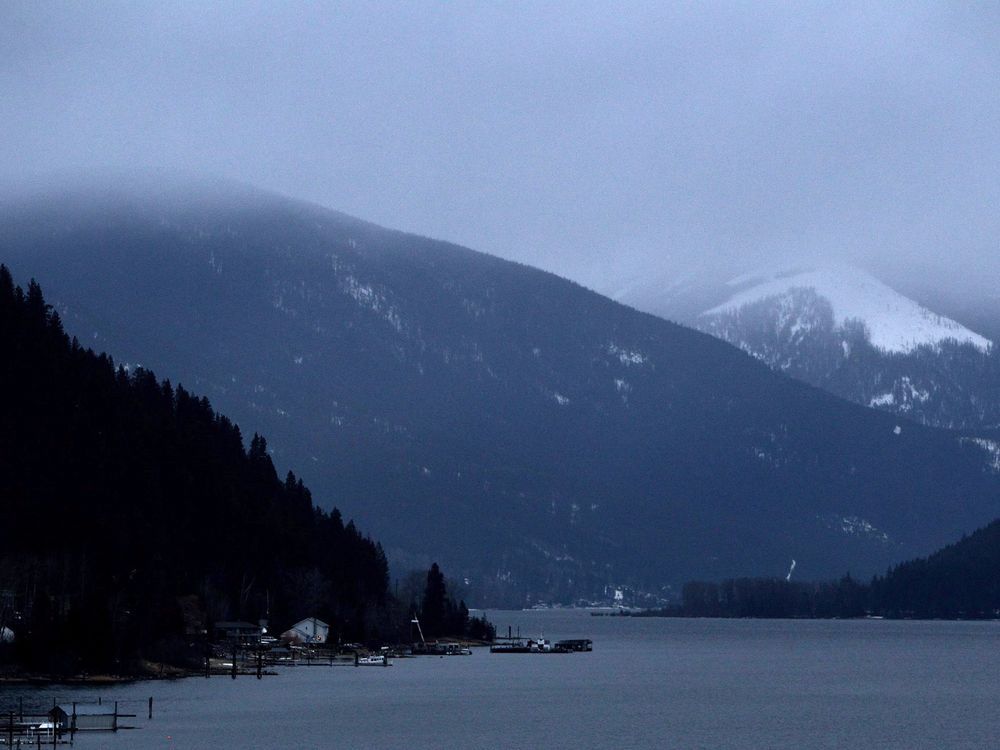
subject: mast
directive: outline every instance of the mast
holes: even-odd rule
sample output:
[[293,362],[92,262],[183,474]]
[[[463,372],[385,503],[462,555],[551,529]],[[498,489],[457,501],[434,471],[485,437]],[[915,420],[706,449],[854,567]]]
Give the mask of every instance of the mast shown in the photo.
[[417,626],[421,641],[422,644],[426,645],[426,642],[422,633],[422,630],[419,621],[415,613],[412,620],[411,619],[411,624],[416,624]]

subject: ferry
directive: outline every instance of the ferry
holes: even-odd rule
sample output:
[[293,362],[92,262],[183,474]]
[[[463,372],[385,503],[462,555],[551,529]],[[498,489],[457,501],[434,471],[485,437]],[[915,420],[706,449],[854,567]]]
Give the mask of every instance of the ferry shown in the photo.
[[496,642],[490,647],[491,653],[567,653],[592,651],[592,641],[588,639],[576,639],[559,641],[554,644],[549,640],[543,637],[535,638],[523,638],[519,636],[509,636],[505,637],[498,637]]

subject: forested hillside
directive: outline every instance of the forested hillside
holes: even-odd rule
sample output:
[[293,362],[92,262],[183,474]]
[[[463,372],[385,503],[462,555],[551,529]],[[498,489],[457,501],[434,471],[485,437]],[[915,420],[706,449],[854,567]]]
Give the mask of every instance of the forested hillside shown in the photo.
[[268,618],[278,627],[311,614],[331,621],[335,632],[355,639],[375,632],[387,594],[387,565],[380,546],[341,519],[339,511],[323,512],[314,507],[309,490],[290,472],[284,482],[277,476],[264,439],[254,435],[247,450],[238,427],[211,408],[210,403],[139,368],[131,373],[70,340],[35,282],[23,293],[4,266],[0,270],[0,625],[15,632],[15,658],[27,667],[60,671],[136,669],[140,658],[183,660],[189,637],[218,620]]
[[776,618],[840,618],[870,615],[893,618],[944,619],[1000,619],[1000,519],[988,525],[925,558],[918,558],[891,568],[885,576],[876,576],[867,585],[848,575],[834,582],[802,582],[776,578],[756,579],[727,579],[720,583],[692,581],[684,586],[682,604],[655,614],[697,617]]
[[872,585],[872,604],[880,613],[891,616],[914,616],[932,618],[1000,618],[1000,519],[926,558],[917,559],[899,565],[890,570],[884,578],[876,578]]

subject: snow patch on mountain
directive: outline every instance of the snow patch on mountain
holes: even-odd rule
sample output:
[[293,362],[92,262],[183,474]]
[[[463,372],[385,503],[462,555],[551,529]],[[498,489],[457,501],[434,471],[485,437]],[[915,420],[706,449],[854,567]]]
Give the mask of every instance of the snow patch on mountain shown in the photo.
[[370,284],[362,283],[352,275],[347,275],[340,279],[339,285],[342,291],[354,299],[358,304],[371,310],[377,314],[398,332],[403,332],[403,323],[400,315],[396,307],[389,303],[384,292],[376,289]]
[[890,540],[889,535],[877,528],[868,521],[857,516],[848,516],[839,519],[840,530],[846,535],[851,536],[861,536],[874,539],[887,544]]
[[891,392],[887,392],[872,398],[869,403],[869,407],[875,408],[878,407],[892,407],[895,403],[895,395]]
[[961,442],[967,442],[976,445],[988,454],[989,461],[988,464],[990,469],[995,473],[1000,473],[1000,442],[993,440],[977,438],[963,438]]
[[865,272],[851,267],[829,267],[820,269],[738,277],[729,281],[728,286],[735,288],[751,285],[739,291],[723,303],[703,313],[707,317],[738,310],[747,305],[771,299],[781,300],[797,289],[810,289],[828,301],[832,307],[836,324],[842,327],[848,320],[859,320],[866,326],[871,344],[882,351],[905,353],[924,345],[934,346],[949,340],[971,345],[984,352],[991,347],[990,341],[953,320],[936,314],[897,292]]
[[904,376],[893,384],[893,390],[883,393],[872,398],[869,402],[869,407],[896,407],[897,411],[904,412],[912,410],[914,404],[925,404],[931,399],[931,393],[925,389],[921,389],[914,385],[910,377]]
[[628,366],[645,364],[648,360],[647,356],[642,352],[624,347],[612,342],[607,345],[607,353],[618,358],[622,364]]

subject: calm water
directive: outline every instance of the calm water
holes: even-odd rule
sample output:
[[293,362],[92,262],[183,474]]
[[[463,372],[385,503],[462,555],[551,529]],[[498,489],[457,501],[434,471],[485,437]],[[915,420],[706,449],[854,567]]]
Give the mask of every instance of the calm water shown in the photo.
[[[449,748],[844,748],[1000,748],[1000,623],[841,622],[682,620],[591,617],[582,612],[489,612],[499,631],[520,624],[522,635],[542,633],[550,638],[593,637],[593,653],[561,655],[493,655],[479,649],[472,657],[399,659],[392,668],[295,668],[263,680],[218,678],[146,683],[101,690],[54,687],[30,693],[37,703],[121,699],[133,713],[143,709],[148,695],[156,697],[156,717],[137,731],[77,737],[76,748],[403,748],[410,750]],[[27,692],[18,687],[0,691],[0,705]]]

